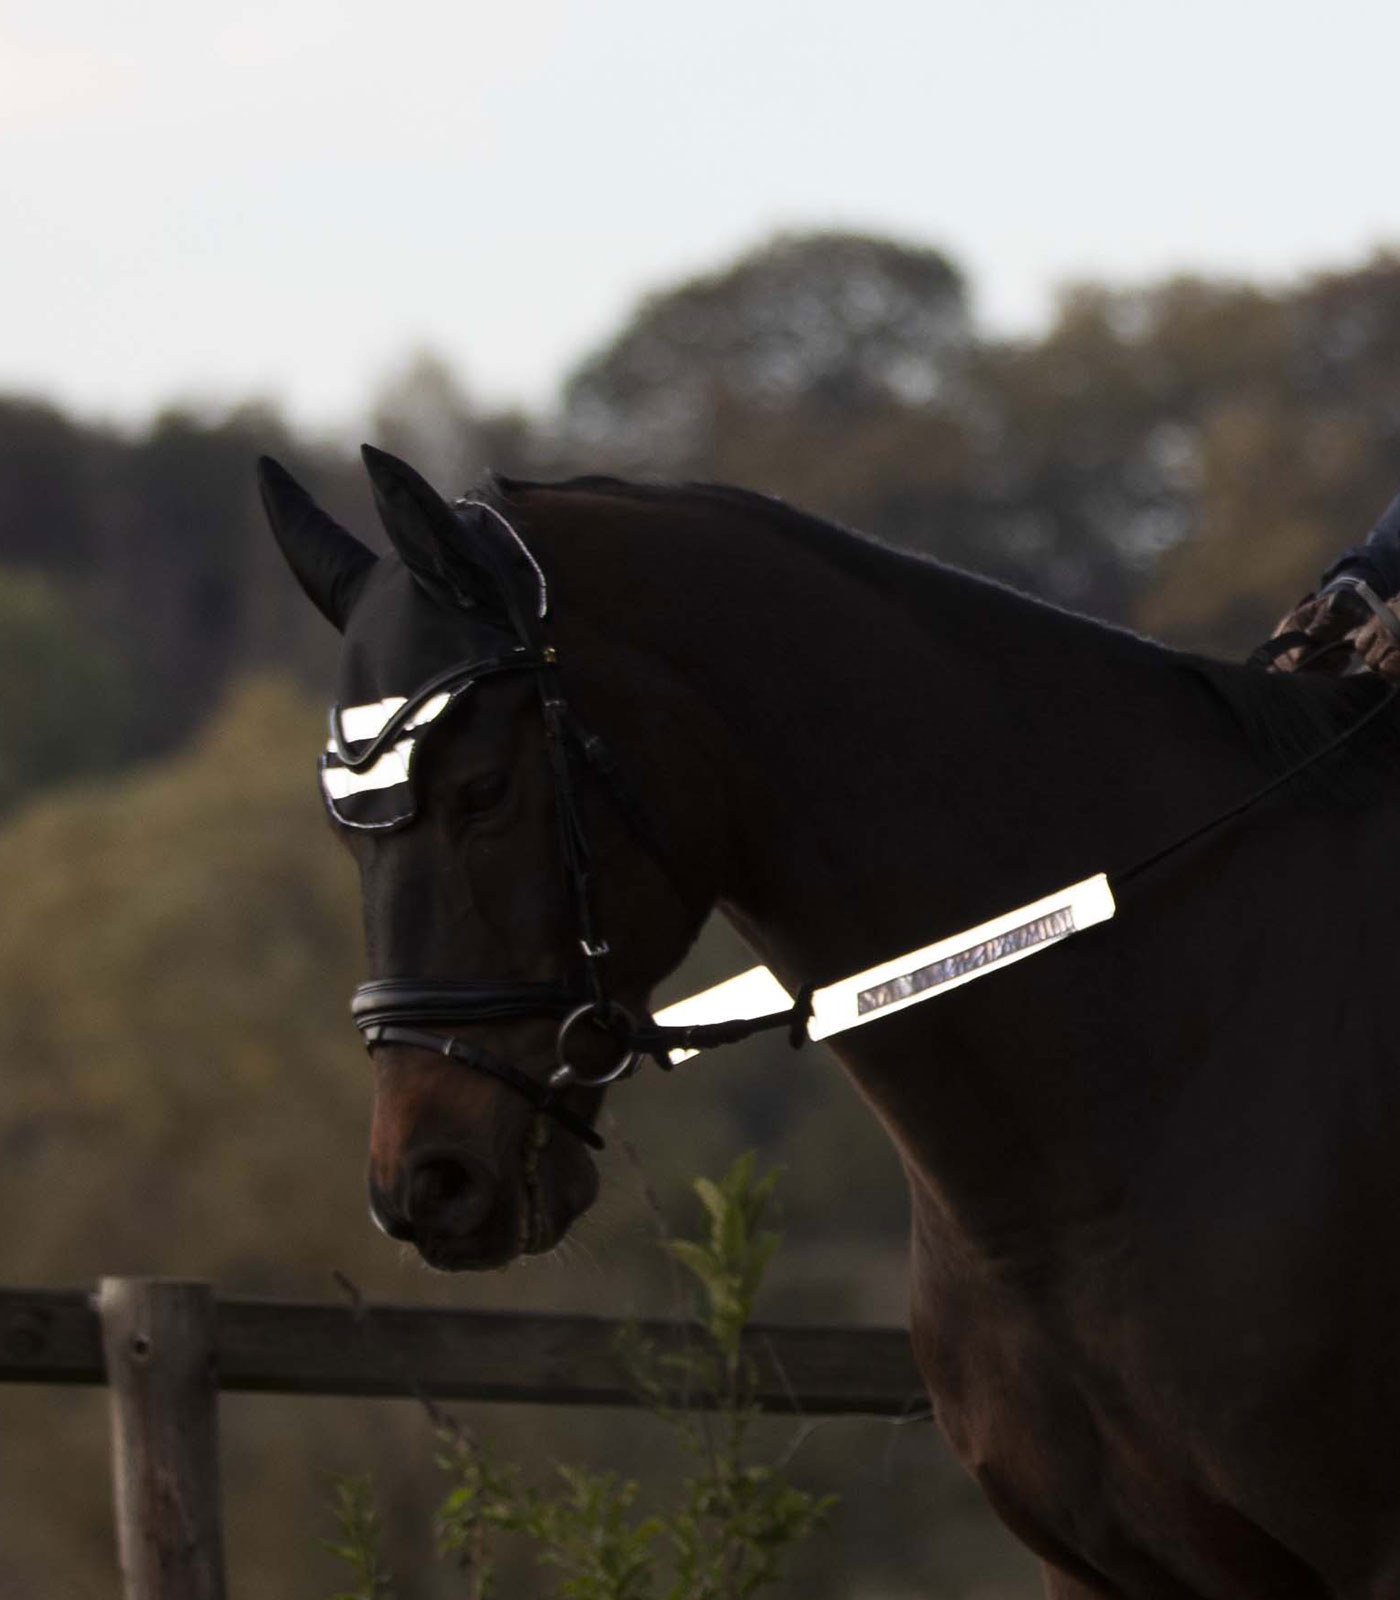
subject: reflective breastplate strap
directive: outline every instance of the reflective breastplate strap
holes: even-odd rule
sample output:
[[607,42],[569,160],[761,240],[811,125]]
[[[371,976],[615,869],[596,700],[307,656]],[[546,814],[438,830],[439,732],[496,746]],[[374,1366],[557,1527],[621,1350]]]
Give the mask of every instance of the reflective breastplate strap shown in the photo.
[[733,1018],[707,1023],[664,1025],[653,1020],[631,1030],[628,1042],[632,1048],[652,1058],[659,1067],[669,1070],[674,1064],[671,1051],[690,1053],[740,1042],[758,1033],[782,1028],[787,1029],[790,1048],[799,1049],[809,1040],[808,1027],[812,1017],[814,985],[801,987],[793,1004],[788,1008],[751,1018]]

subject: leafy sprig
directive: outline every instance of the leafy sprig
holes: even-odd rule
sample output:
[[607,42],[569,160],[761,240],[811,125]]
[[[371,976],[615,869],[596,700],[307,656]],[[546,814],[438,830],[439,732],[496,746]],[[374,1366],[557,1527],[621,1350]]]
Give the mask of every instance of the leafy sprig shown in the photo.
[[[452,1482],[436,1520],[439,1553],[455,1561],[467,1578],[469,1600],[486,1600],[496,1591],[499,1543],[509,1537],[526,1541],[538,1566],[552,1571],[558,1600],[746,1600],[777,1580],[788,1551],[826,1523],[836,1497],[819,1497],[788,1482],[783,1465],[749,1460],[748,1427],[757,1410],[755,1373],[742,1339],[780,1235],[768,1226],[777,1173],[757,1176],[751,1152],[739,1158],[718,1183],[701,1177],[692,1185],[704,1211],[704,1229],[698,1238],[665,1238],[662,1247],[696,1279],[698,1333],[676,1348],[659,1351],[634,1328],[625,1330],[618,1347],[641,1401],[670,1428],[695,1465],[673,1507],[640,1511],[641,1484],[618,1475],[557,1463],[546,1486],[529,1483],[516,1465],[500,1463],[491,1448],[460,1427],[438,1421],[439,1465]],[[343,1479],[338,1484],[336,1511],[343,1539],[331,1547],[354,1567],[361,1588],[336,1600],[394,1600],[379,1556],[378,1527],[366,1479]]]

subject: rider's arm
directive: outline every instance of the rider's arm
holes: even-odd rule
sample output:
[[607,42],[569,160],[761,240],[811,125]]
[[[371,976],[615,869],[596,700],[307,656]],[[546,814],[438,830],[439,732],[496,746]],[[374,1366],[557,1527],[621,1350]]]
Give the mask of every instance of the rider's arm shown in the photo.
[[1348,549],[1322,576],[1324,585],[1340,575],[1361,577],[1380,597],[1388,599],[1400,593],[1400,494],[1389,505],[1372,530],[1363,546]]

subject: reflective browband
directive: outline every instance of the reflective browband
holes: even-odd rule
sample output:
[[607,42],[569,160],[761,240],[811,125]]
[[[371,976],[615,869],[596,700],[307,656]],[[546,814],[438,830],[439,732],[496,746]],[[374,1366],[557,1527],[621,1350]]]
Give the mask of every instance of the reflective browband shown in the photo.
[[456,691],[502,673],[521,670],[538,670],[546,664],[541,655],[520,645],[506,656],[457,664],[439,673],[418,688],[394,710],[372,738],[359,744],[346,736],[342,721],[344,714],[339,704],[332,707],[330,717],[330,744],[337,758],[346,767],[358,771],[372,765],[408,731],[414,727],[420,712],[439,695],[447,696]]

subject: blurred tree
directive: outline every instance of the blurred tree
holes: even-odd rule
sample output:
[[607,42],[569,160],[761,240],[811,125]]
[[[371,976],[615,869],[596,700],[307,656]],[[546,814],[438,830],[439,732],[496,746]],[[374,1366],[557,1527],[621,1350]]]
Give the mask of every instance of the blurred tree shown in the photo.
[[[289,667],[318,686],[329,680],[330,639],[297,594],[272,546],[255,492],[254,461],[262,450],[281,454],[332,506],[350,504],[348,463],[339,455],[295,442],[274,410],[250,404],[215,417],[171,409],[134,438],[76,423],[40,403],[0,399],[0,571],[16,582],[22,575],[42,576],[48,626],[64,629],[71,645],[84,633],[87,657],[105,662],[109,690],[127,684],[129,695],[119,716],[112,696],[92,695],[104,726],[81,729],[76,714],[46,718],[48,753],[25,782],[82,769],[98,758],[109,764],[163,751],[178,743],[209,714],[234,670],[245,661]],[[28,588],[13,601],[32,612],[41,591]],[[30,633],[15,632],[12,648],[30,649]],[[54,678],[54,692],[72,685],[62,672]],[[14,679],[33,689],[33,671]],[[56,746],[64,738],[75,744],[65,755]]]
[[986,516],[983,564],[999,575],[1081,610],[1120,620],[1165,553],[1191,536],[1198,526],[1203,421],[1226,397],[1250,394],[1259,377],[1258,354],[1278,341],[1276,306],[1253,289],[1178,279],[1139,290],[1115,291],[1087,284],[1064,292],[1056,320],[1042,340],[983,348],[974,381],[982,402],[979,479]]
[[251,469],[254,430],[239,415],[212,426],[186,410],[161,413],[148,432],[124,454],[103,530],[105,584],[102,595],[110,627],[128,642],[136,676],[152,694],[139,731],[144,749],[165,749],[189,732],[209,711],[232,666],[244,599],[241,581],[255,503]]
[[477,479],[486,463],[482,458],[478,424],[472,404],[462,384],[442,356],[422,348],[401,364],[380,386],[373,401],[372,416],[375,444],[413,463],[443,494],[461,493]]
[[891,540],[1097,613],[1120,617],[1159,549],[1181,534],[1180,439],[1149,381],[1135,370],[1119,307],[1105,294],[1071,296],[1054,333],[1042,344],[988,346],[974,337],[962,275],[943,254],[857,234],[783,236],[716,274],[648,298],[614,342],[579,368],[566,387],[560,442],[571,467],[734,481],[766,490]]
[[1216,379],[1192,392],[1198,468],[1193,536],[1173,547],[1134,610],[1135,621],[1187,645],[1237,656],[1264,635],[1285,607],[1313,586],[1321,570],[1347,545],[1359,541],[1400,485],[1400,257],[1382,253],[1358,271],[1321,275],[1286,295],[1256,298],[1251,315],[1218,316],[1194,341],[1169,328],[1185,361]]
[[36,573],[0,572],[0,813],[34,789],[111,766],[127,750],[135,708],[132,684],[126,663],[91,627],[52,579]]
[[81,573],[91,562],[96,531],[95,503],[99,501],[114,457],[120,453],[120,440],[108,430],[76,423],[45,402],[22,397],[0,398],[0,566],[36,568],[70,577]]
[[939,251],[851,234],[782,235],[718,273],[648,297],[615,340],[576,370],[564,389],[563,438],[573,456],[624,471],[710,477],[730,476],[730,451],[773,419],[800,416],[817,437],[857,416],[899,405],[949,404],[971,334],[964,285],[958,270]]

